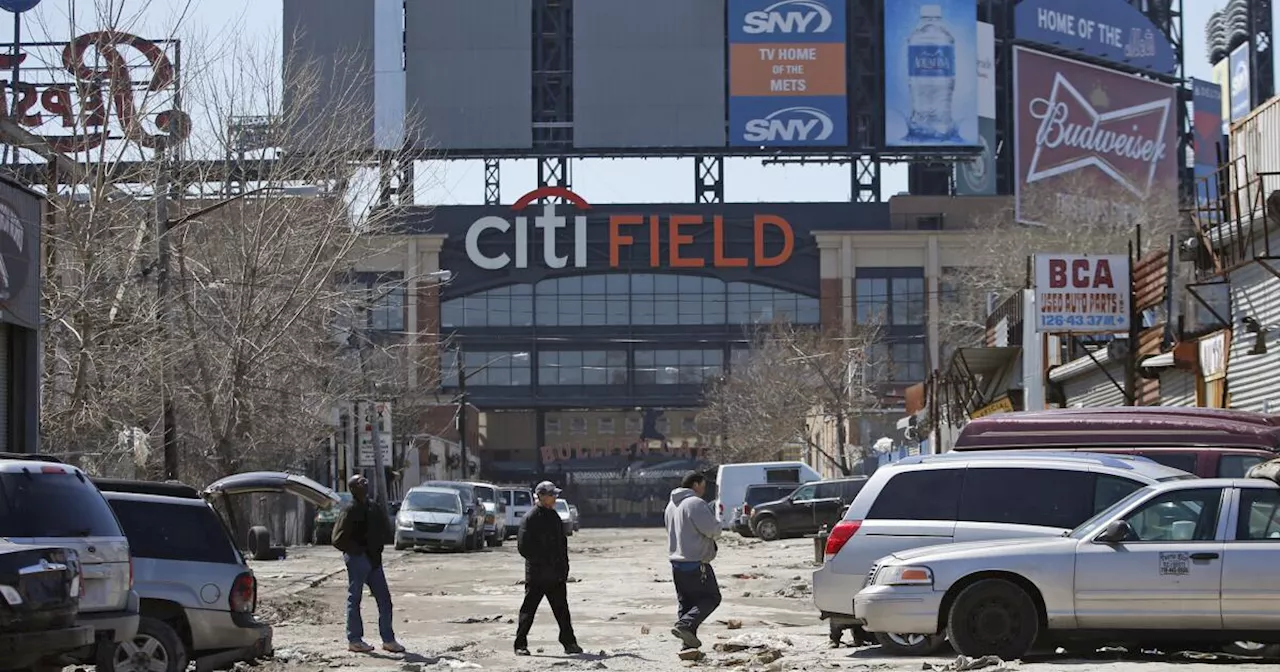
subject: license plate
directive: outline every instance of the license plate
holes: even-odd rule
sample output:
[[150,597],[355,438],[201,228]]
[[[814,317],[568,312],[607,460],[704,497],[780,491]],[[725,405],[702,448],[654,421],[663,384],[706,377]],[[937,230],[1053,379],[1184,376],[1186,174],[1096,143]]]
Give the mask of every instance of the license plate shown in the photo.
[[108,580],[104,579],[92,579],[83,581],[83,594],[80,599],[81,610],[92,609],[105,607],[107,602],[107,588]]

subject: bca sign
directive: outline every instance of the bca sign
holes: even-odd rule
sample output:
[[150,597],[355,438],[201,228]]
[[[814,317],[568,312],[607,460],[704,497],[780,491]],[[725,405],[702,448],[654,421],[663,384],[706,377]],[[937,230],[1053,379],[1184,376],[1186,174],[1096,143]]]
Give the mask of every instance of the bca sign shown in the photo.
[[1036,331],[1042,333],[1120,333],[1129,331],[1131,288],[1129,260],[1126,255],[1083,255],[1035,254]]

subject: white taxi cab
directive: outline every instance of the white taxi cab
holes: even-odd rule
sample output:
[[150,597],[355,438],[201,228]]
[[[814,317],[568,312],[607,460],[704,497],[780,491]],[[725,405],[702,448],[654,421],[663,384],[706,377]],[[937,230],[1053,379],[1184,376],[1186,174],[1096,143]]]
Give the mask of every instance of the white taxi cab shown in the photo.
[[1280,531],[1280,459],[1255,467],[1245,479],[1203,479],[1166,482],[1139,489],[1062,537],[990,541],[927,547],[899,552],[879,559],[854,602],[855,613],[871,632],[945,634],[958,652],[970,656],[995,655],[1007,660],[1021,657],[1038,644],[1079,642],[1158,645],[1163,642],[1257,646],[1280,643]]

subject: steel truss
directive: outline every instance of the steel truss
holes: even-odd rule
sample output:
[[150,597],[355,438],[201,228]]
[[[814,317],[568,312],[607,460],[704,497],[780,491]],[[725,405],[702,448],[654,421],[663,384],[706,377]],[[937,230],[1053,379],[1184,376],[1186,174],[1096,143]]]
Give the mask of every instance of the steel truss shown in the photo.
[[724,203],[725,199],[724,184],[725,176],[724,157],[718,156],[700,156],[695,158],[695,183],[694,185],[696,203]]

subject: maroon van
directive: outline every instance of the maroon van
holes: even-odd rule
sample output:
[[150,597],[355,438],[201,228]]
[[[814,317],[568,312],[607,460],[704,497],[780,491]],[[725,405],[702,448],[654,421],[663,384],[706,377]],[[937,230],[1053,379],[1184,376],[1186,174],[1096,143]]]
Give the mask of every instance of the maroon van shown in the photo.
[[1275,458],[1280,450],[1280,417],[1235,410],[1179,407],[1107,407],[1045,410],[999,414],[973,420],[963,428],[954,447],[955,451],[1035,449],[1140,455],[1169,466],[1203,477],[1242,478],[1251,466]]

